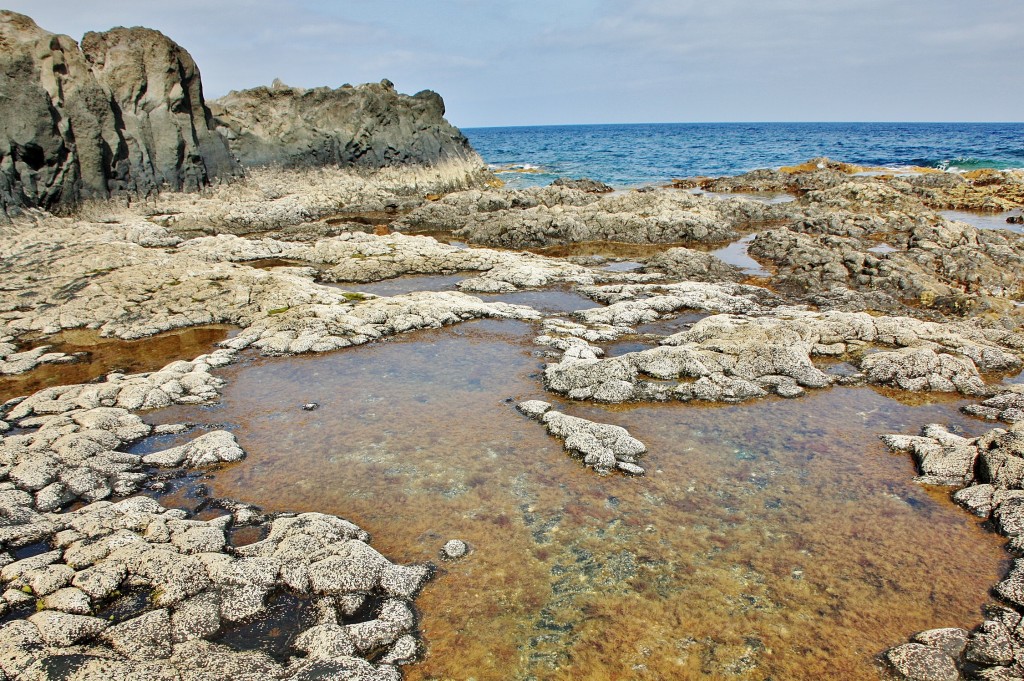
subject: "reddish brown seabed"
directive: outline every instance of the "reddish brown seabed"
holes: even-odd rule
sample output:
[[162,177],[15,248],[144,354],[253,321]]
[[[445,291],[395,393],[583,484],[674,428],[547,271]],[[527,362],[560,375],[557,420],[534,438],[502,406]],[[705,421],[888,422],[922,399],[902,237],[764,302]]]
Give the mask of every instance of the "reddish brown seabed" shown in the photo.
[[[915,433],[924,423],[939,422],[977,434],[988,427],[958,414],[959,400],[941,399],[906,405],[869,388],[833,388],[793,400],[771,399],[734,406],[667,404],[612,407],[555,400],[541,389],[534,327],[518,322],[481,321],[318,356],[248,360],[220,371],[228,381],[221,403],[207,407],[176,407],[151,414],[149,420],[229,424],[248,454],[247,460],[214,473],[211,493],[262,505],[269,510],[318,511],[346,516],[372,533],[375,547],[396,562],[437,562],[441,568],[418,599],[426,657],[406,670],[406,679],[877,679],[879,653],[924,628],[977,625],[991,586],[1006,572],[1008,559],[1002,540],[948,500],[948,490],[919,487],[911,460],[889,453],[876,437],[886,432]],[[566,455],[541,426],[515,412],[516,401],[543,398],[570,414],[625,426],[648,447],[645,478],[599,477]],[[468,541],[472,553],[457,562],[439,562],[438,550],[450,537]],[[315,412],[300,409],[307,401],[320,403]]]

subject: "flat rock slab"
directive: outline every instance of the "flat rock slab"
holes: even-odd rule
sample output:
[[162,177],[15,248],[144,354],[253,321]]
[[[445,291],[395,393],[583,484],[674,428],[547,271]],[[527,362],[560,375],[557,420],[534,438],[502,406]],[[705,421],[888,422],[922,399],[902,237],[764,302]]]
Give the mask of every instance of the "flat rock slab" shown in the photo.
[[900,678],[910,681],[958,681],[961,677],[953,658],[940,649],[916,643],[910,643],[888,650],[885,655],[887,661]]
[[246,455],[235,439],[234,435],[226,431],[218,430],[207,433],[184,445],[144,456],[142,460],[144,464],[166,467],[174,467],[184,465],[194,468],[242,460]]

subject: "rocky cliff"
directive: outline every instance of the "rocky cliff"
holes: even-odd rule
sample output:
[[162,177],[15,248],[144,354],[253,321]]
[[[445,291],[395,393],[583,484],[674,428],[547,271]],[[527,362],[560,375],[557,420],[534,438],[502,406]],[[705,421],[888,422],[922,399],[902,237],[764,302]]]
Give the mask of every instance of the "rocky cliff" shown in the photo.
[[234,174],[238,168],[222,137],[212,130],[210,112],[205,106],[199,70],[188,52],[159,32],[144,28],[116,28],[104,33],[87,33],[82,41],[81,47],[96,79],[110,93],[113,106],[122,124],[121,131],[126,147],[129,170],[137,191],[146,193],[164,186],[175,189],[195,190],[215,178]]
[[204,105],[198,69],[186,51],[161,33],[138,28],[86,34],[81,47],[70,37],[52,34],[38,27],[30,18],[8,11],[0,11],[0,205],[5,213],[24,205],[53,209],[89,198],[105,198],[118,193],[148,194],[160,189],[196,189],[216,178],[238,172],[238,166],[221,137],[211,130],[209,112]]
[[389,81],[355,87],[298,89],[280,84],[232,93],[208,107],[204,100],[199,69],[188,52],[158,31],[142,28],[117,28],[101,33],[87,33],[81,42],[43,30],[26,16],[0,9],[0,220],[23,207],[62,208],[86,199],[126,194],[147,196],[161,190],[197,190],[215,180],[240,174],[245,165],[278,165],[283,167],[334,166],[376,168],[400,165],[452,166],[459,171],[460,183],[486,180],[484,164],[463,135],[445,120],[442,97],[428,90],[412,96],[398,94]]
[[234,92],[210,103],[220,129],[228,140],[232,151],[244,165],[281,165],[287,167],[333,165],[377,168],[405,164],[437,165],[448,162],[469,162],[479,166],[484,164],[464,136],[444,119],[445,108],[441,96],[429,90],[410,96],[396,92],[391,82],[385,80],[378,84],[307,89],[289,87],[276,80],[272,86]]

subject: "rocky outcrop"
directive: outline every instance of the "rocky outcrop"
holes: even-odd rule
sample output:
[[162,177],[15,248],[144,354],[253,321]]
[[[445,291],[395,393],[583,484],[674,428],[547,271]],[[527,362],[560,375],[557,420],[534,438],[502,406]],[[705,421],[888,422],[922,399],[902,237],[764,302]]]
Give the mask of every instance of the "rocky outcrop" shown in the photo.
[[742,199],[722,200],[672,191],[639,191],[601,196],[569,187],[551,186],[545,188],[487,193],[471,191],[452,194],[418,209],[395,223],[398,228],[408,230],[454,230],[455,235],[469,242],[511,248],[530,248],[593,241],[613,241],[638,244],[717,243],[735,238],[736,230],[776,220],[782,212],[774,206]]
[[390,81],[384,80],[377,84],[307,89],[287,87],[276,80],[273,86],[233,92],[211,103],[220,130],[228,140],[232,151],[244,165],[278,165],[286,167],[324,166],[329,165],[377,168],[406,164],[437,165],[455,163],[482,170],[485,165],[464,136],[444,119],[445,107],[440,94],[426,90],[410,96],[398,93]]
[[196,189],[219,177],[238,171],[222,139],[210,130],[197,68],[187,52],[164,35],[147,29],[115,29],[104,34],[87,33],[81,49],[73,39],[47,32],[23,15],[3,10],[0,14],[0,114],[4,126],[0,139],[0,206],[6,214],[28,205],[50,209],[68,206],[87,198],[106,198],[117,193],[151,193],[159,189]]
[[[29,17],[3,10],[0,15],[0,118],[3,122],[3,133],[0,137],[0,204],[6,213],[9,207],[22,205],[50,207],[72,202],[82,197],[107,195],[107,177],[112,174],[112,160],[123,154],[123,140],[119,137],[107,94],[92,76],[83,54],[72,39],[43,31]],[[78,154],[78,139],[82,144],[82,153]]]
[[[883,442],[893,451],[912,454],[921,474],[918,480],[924,484],[960,487],[952,499],[974,515],[990,520],[1000,533],[1009,538],[1008,550],[1018,557],[1024,547],[1024,440],[1019,422],[1006,429],[997,428],[977,438],[962,437],[937,424],[926,425],[919,436],[892,434],[882,436]],[[1016,679],[1024,676],[1024,664],[1018,652],[1024,645],[1020,611],[1024,606],[1024,561],[1016,559],[1009,573],[995,588],[993,593],[1008,606],[990,606],[985,609],[983,623],[970,633],[960,629],[938,629],[917,634],[912,643],[896,647],[886,653],[886,660],[903,679],[939,678],[960,679],[960,671],[970,672],[969,678]]]
[[0,198],[0,214],[4,219],[26,207],[67,208],[87,199],[104,199],[118,195],[151,195],[162,190],[193,191],[241,173],[241,167],[272,164],[290,167],[350,166],[375,169],[414,164],[438,170],[415,192],[446,191],[496,182],[465,137],[445,120],[441,96],[429,90],[410,96],[397,93],[390,81],[353,87],[297,89],[275,83],[273,87],[234,92],[216,103],[216,120],[204,99],[199,69],[186,50],[158,31],[138,27],[86,33],[80,46],[70,37],[48,33],[24,15],[0,10]]
[[614,188],[602,182],[585,177],[577,178],[569,178],[559,177],[551,183],[555,186],[569,188],[596,194],[612,193]]
[[[1024,247],[1018,234],[983,229],[948,219],[930,210],[918,195],[915,178],[886,180],[855,176],[827,188],[810,190],[798,199],[772,208],[780,226],[755,234],[747,252],[774,266],[773,287],[791,297],[826,309],[873,310],[907,313],[912,306],[934,318],[940,315],[1007,318],[1019,314],[1011,300],[1020,297],[1024,283],[1019,275],[1024,262]],[[1011,186],[1008,180],[997,186]]]
[[686,281],[719,282],[740,281],[744,275],[739,268],[728,264],[712,254],[681,247],[669,249],[650,258],[645,264],[645,271],[656,271],[665,273],[669,277]]
[[968,405],[963,408],[964,413],[991,420],[999,420],[1010,424],[1024,422],[1024,386],[1018,384],[1003,387],[999,393],[978,404]]
[[[903,317],[873,317],[864,313],[820,313],[777,308],[768,316],[715,315],[698,321],[690,330],[664,338],[660,347],[601,360],[594,353],[566,352],[560,361],[544,368],[545,387],[572,399],[614,403],[628,401],[689,400],[739,402],[773,393],[787,398],[802,395],[805,388],[823,388],[841,380],[814,366],[813,357],[845,357],[859,365],[860,373],[840,379],[845,383],[865,382],[913,391],[940,391],[976,395],[986,391],[979,372],[1005,371],[1020,366],[1021,337],[1011,333],[961,324],[936,324]],[[593,311],[575,312],[578,319],[606,324],[628,324],[650,320],[651,299],[621,302]],[[696,290],[687,306],[693,308],[699,303]]]
[[734,193],[772,193],[787,192],[798,194],[827,189],[851,182],[869,185],[883,180],[906,194],[916,196],[930,208],[1000,212],[1024,205],[1024,176],[1019,170],[1003,171],[991,169],[979,169],[965,173],[943,172],[934,169],[918,168],[911,173],[899,173],[879,168],[870,168],[839,162],[826,158],[816,158],[799,165],[777,169],[758,169],[740,175],[714,178],[698,177],[672,180],[675,187],[685,189],[699,188],[711,192]]
[[115,114],[124,127],[120,131],[126,147],[126,156],[121,165],[127,164],[132,189],[143,195],[162,188],[176,190],[197,190],[215,178],[231,176],[238,168],[228,149],[224,139],[211,129],[211,114],[205,105],[199,69],[188,52],[158,31],[145,28],[119,28],[101,33],[90,32],[83,37],[81,48],[96,80],[110,93]]

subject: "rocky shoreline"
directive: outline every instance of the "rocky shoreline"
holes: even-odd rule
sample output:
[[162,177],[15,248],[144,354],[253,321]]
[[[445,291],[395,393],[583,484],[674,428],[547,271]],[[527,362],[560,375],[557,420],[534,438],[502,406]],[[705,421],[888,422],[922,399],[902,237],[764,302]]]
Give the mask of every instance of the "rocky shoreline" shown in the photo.
[[[133,493],[153,487],[154,471],[227,464],[245,454],[229,433],[215,430],[179,448],[140,457],[122,453],[125,445],[151,433],[134,412],[217,399],[219,382],[211,372],[248,348],[270,355],[324,352],[482,317],[523,320],[538,326],[536,342],[549,356],[543,387],[576,401],[742,401],[864,383],[913,392],[956,392],[983,400],[967,411],[1012,425],[971,441],[932,427],[922,436],[886,436],[887,445],[913,454],[925,483],[964,486],[955,498],[1014,538],[1018,532],[1020,392],[992,378],[1020,371],[1024,342],[1017,328],[1022,239],[949,222],[921,202],[913,182],[847,175],[847,182],[780,204],[696,195],[674,188],[604,197],[571,188],[456,192],[438,201],[388,189],[394,178],[339,175],[334,199],[342,217],[300,221],[330,183],[303,189],[270,171],[193,198],[169,193],[132,207],[92,203],[77,218],[31,213],[2,228],[8,276],[0,300],[5,330],[3,373],[17,374],[70,359],[29,338],[83,326],[124,340],[215,321],[242,328],[221,350],[146,375],[108,375],[101,382],[47,389],[4,405],[2,450],[5,646],[0,665],[9,678],[35,678],[71,655],[77,679],[120,670],[191,679],[185,661],[200,651],[221,669],[277,678],[308,678],[328,671],[349,678],[392,678],[419,650],[410,602],[431,568],[393,565],[366,545],[367,536],[345,520],[313,514],[267,518],[247,504],[211,520],[197,520]],[[1020,678],[1019,571],[1016,567],[994,591],[1006,604],[977,629],[924,632],[886,655],[903,678]],[[597,472],[644,473],[638,462],[646,448],[621,428],[594,423],[530,402],[519,405]],[[277,592],[308,600],[315,614],[285,662],[217,644],[217,631],[259,613]],[[733,238],[771,224],[752,241],[752,255],[767,258],[761,239],[795,238],[797,251],[818,264],[794,268],[780,255],[769,279],[690,275],[733,271],[709,254],[692,250],[714,234]],[[500,248],[553,242],[605,243],[625,213],[659,227],[630,232],[657,248],[628,268],[607,267],[608,258],[591,254],[558,258]],[[568,284],[600,305],[563,316],[476,296]],[[424,292],[382,297],[360,292],[359,284],[398,276],[464,273],[459,292]],[[602,344],[643,335],[637,330],[695,312],[704,315],[684,331],[648,337],[653,347],[606,358]],[[113,624],[93,615],[127,587],[156,594],[137,614]],[[851,239],[863,253],[877,240],[900,246],[878,256],[879,278],[860,279],[865,263],[849,257]],[[393,202],[401,204],[384,230],[351,218]],[[232,547],[230,529],[257,526],[267,539]],[[240,192],[265,193],[291,187],[276,199],[238,204],[229,200]],[[538,219],[549,221],[540,235],[511,241],[504,234],[533,232]],[[835,241],[799,239],[829,231],[847,235]],[[821,290],[822,269],[834,273],[827,291]],[[427,228],[439,238],[402,233]],[[498,246],[465,248],[460,239]],[[820,169],[798,177],[806,188]],[[290,209],[273,230],[280,204]],[[170,574],[167,564],[192,566]],[[964,248],[942,248],[947,237]]]
[[[82,358],[52,349],[48,338],[82,328],[127,341],[177,329],[223,323],[238,330],[208,353],[141,374],[101,373],[93,381],[48,388],[0,404],[0,679],[75,678],[395,679],[424,652],[413,601],[435,567],[394,563],[369,546],[370,535],[344,518],[318,513],[275,513],[229,499],[210,499],[200,514],[170,507],[168,487],[194,471],[230,466],[244,458],[246,445],[222,427],[140,456],[127,450],[152,436],[193,433],[186,424],[148,425],[140,415],[166,406],[214,403],[224,385],[216,370],[253,353],[272,356],[326,353],[483,319],[516,320],[533,328],[535,355],[546,362],[535,384],[570,407],[509,396],[523,415],[539,422],[580,465],[566,463],[565,474],[643,476],[647,446],[625,428],[566,413],[595,404],[742,403],[861,384],[904,394],[945,393],[975,400],[963,412],[1008,425],[969,439],[933,423],[920,434],[879,433],[888,448],[913,457],[923,485],[954,487],[952,498],[1007,537],[1010,555],[1024,557],[1024,389],[1006,381],[1024,365],[1024,236],[947,219],[943,209],[1001,211],[1024,206],[1024,176],[1018,172],[885,174],[825,159],[728,178],[683,178],[663,187],[621,192],[582,178],[524,191],[499,189],[463,136],[443,120],[444,105],[436,94],[398,95],[390,84],[301,90],[281,85],[233,94],[207,106],[192,57],[162,34],[144,29],[116,29],[75,41],[47,33],[22,16],[0,11],[12,134],[0,155],[0,262],[0,378],[60,369]],[[1024,564],[1019,559],[993,590],[1002,605],[987,609],[980,627],[920,631],[910,643],[879,641],[890,673],[909,680],[1024,679]],[[300,617],[276,654],[230,644],[254,620],[279,617],[278,602]],[[594,305],[583,309],[542,309],[513,296],[565,287]],[[752,275],[709,251],[738,243],[761,267]],[[370,283],[410,277],[408,292],[384,296],[361,290]],[[436,549],[446,562],[473,556],[465,543],[453,539]],[[455,290],[425,291],[415,277],[456,276]],[[356,109],[371,113],[351,129],[323,125]],[[782,192],[790,202],[758,200]]]
[[5,122],[0,148],[0,220],[5,221],[27,209],[71,211],[83,201],[113,199],[127,202],[165,192],[193,192],[243,177],[247,169],[268,166],[295,168],[339,167],[369,170],[410,165],[444,169],[445,189],[483,186],[494,180],[464,136],[444,119],[444,103],[438,94],[427,90],[412,96],[398,94],[389,81],[355,87],[295,89],[276,82],[274,86],[232,93],[214,103],[205,101],[199,68],[186,50],[159,31],[138,27],[86,33],[80,44],[68,36],[52,34],[36,25],[30,17],[0,9],[0,112]]

